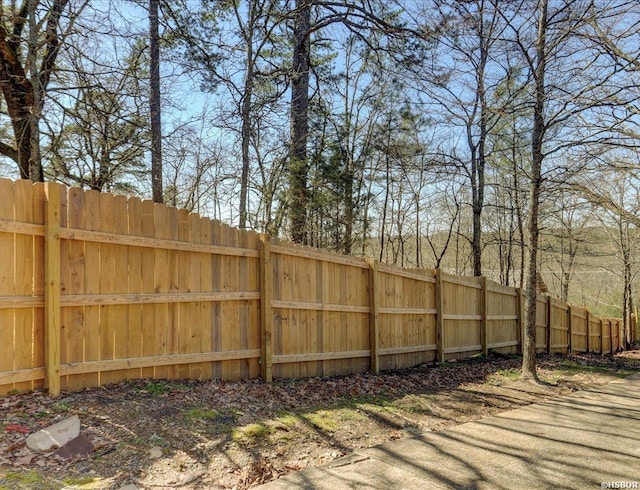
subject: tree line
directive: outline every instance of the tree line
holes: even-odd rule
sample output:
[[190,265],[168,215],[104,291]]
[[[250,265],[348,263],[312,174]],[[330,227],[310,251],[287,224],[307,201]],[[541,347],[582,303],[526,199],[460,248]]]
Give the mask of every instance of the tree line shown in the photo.
[[[593,256],[593,230],[605,230],[611,266],[621,285],[616,291],[627,331],[634,308],[640,207],[637,151],[640,54],[640,5],[631,0],[219,0],[27,0],[2,3],[0,12],[1,168],[4,174],[38,181],[53,180],[92,189],[141,195],[295,241],[348,254],[365,255],[399,265],[448,268],[457,273],[487,274],[499,282],[529,290],[528,329],[530,343],[535,329],[535,292],[541,272],[547,273],[561,299],[579,302],[578,271],[581,258]],[[524,375],[535,375],[533,356],[527,355]]]

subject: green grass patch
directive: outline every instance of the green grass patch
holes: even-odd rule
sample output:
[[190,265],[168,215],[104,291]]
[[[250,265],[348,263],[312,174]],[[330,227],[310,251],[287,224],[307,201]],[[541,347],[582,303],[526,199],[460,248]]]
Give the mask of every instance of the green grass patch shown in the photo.
[[63,487],[57,482],[53,482],[38,472],[33,470],[28,471],[13,471],[9,472],[0,479],[0,490],[17,490],[28,489],[57,490]]
[[166,393],[171,390],[167,382],[162,380],[156,381],[150,381],[143,387],[139,389],[141,393],[146,393],[151,394],[156,396],[161,395]]
[[388,406],[392,404],[395,397],[390,395],[387,393],[380,393],[382,394],[370,395],[363,395],[351,398],[345,398],[345,402],[344,406],[350,408],[356,409],[361,408],[367,406],[376,406],[383,407]]
[[166,394],[172,391],[184,391],[190,389],[187,384],[174,381],[164,380],[144,380],[144,385],[140,386],[136,380],[128,381],[134,385],[134,390],[140,393],[158,396]]
[[339,428],[339,421],[335,410],[319,410],[317,411],[300,414],[300,418],[320,430],[328,433],[336,432]]
[[67,477],[62,480],[63,485],[68,486],[82,486],[89,485],[99,480],[98,478],[94,477]]
[[487,377],[487,382],[490,384],[499,384],[503,383],[507,381],[514,381],[519,379],[520,375],[520,370],[515,368],[511,368],[507,369],[501,369],[496,371]]
[[236,428],[232,430],[232,439],[237,442],[248,441],[255,442],[266,437],[270,434],[274,432],[274,429],[266,424],[254,423],[242,427]]
[[604,364],[588,365],[584,365],[572,360],[565,360],[561,362],[559,370],[567,374],[582,373],[605,374],[618,377],[625,377],[637,373],[638,369],[626,368],[620,368]]
[[295,427],[299,421],[299,417],[295,414],[289,412],[283,411],[277,411],[276,414],[275,422],[282,425],[286,427]]
[[70,404],[57,402],[53,404],[52,408],[55,413],[61,413],[69,411],[71,407],[70,408]]
[[432,410],[429,404],[429,398],[425,395],[419,395],[409,394],[393,402],[392,406],[398,409],[409,413],[426,414],[431,414]]
[[185,415],[188,419],[192,420],[196,420],[205,422],[210,421],[214,421],[219,418],[220,414],[216,410],[203,407],[195,407],[188,410]]

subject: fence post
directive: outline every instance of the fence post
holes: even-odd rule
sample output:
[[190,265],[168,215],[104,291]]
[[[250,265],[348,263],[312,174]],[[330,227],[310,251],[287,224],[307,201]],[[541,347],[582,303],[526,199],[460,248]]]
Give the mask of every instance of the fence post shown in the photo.
[[524,297],[523,292],[521,288],[517,288],[516,303],[517,313],[516,328],[517,330],[516,335],[518,343],[517,350],[517,354],[522,354],[523,350],[523,343],[524,333],[523,331],[525,322],[524,321]]
[[551,296],[547,296],[546,311],[547,309],[546,328],[546,349],[548,354],[551,354],[551,350],[552,322],[552,311],[553,309],[552,304],[552,300]]
[[445,350],[444,327],[444,321],[443,317],[444,311],[444,306],[443,283],[441,269],[435,269],[436,281],[436,324],[437,346],[437,359],[441,362],[445,362]]
[[603,318],[600,318],[600,354],[604,354],[604,332],[603,328],[604,324]]
[[270,236],[266,234],[260,234],[260,271],[261,315],[261,376],[266,383],[271,383],[273,379],[272,374],[272,340],[273,330],[271,302],[272,304],[272,276],[270,246]]
[[586,309],[586,336],[587,334],[586,341],[586,353],[589,353],[590,349],[590,330],[591,318],[591,314],[589,309]]
[[57,397],[60,393],[60,334],[61,323],[60,302],[61,288],[60,277],[61,273],[60,228],[60,197],[61,187],[58,183],[45,183],[45,264],[44,268],[45,278],[45,333],[44,337],[45,347],[45,382],[50,396]]
[[[610,336],[609,334],[610,351],[611,355],[615,354],[614,353],[613,325],[613,319],[610,319],[609,324],[610,322]],[[616,323],[617,325],[617,321],[616,319]]]
[[369,297],[370,319],[369,323],[370,349],[370,364],[371,370],[378,374],[380,370],[379,357],[379,306],[377,295],[378,289],[378,272],[377,261],[374,259],[368,259],[369,271]]
[[487,281],[487,277],[481,277],[481,347],[483,356],[488,354],[487,331],[487,326],[488,322],[487,315],[488,306]]
[[572,309],[571,304],[568,304],[567,314],[568,316],[568,353],[572,353],[572,335],[573,327],[572,323],[573,323]]

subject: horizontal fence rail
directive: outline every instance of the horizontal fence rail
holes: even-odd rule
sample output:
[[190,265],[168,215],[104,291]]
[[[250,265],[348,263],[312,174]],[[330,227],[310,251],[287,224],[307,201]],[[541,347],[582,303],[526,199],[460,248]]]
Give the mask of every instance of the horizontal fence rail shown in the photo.
[[[0,179],[0,343],[0,394],[46,386],[52,394],[136,378],[202,379],[283,378],[332,375],[403,368],[427,362],[457,359],[488,352],[514,353],[521,352],[524,310],[524,291],[494,283],[485,278],[457,277],[438,270],[403,269],[364,259],[327,253],[282,242],[269,236],[232,228],[214,220],[149,201],[61,186]],[[548,296],[537,297],[537,351],[542,352],[613,352],[621,349],[622,321],[594,316],[587,308],[573,306]]]

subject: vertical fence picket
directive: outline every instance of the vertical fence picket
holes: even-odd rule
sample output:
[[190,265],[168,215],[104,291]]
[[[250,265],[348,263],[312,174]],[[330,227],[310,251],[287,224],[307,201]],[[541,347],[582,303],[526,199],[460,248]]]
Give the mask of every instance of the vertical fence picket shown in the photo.
[[518,342],[517,350],[518,354],[522,354],[523,350],[524,335],[525,319],[525,299],[524,294],[521,288],[517,288],[516,303],[517,301],[517,313],[516,328],[517,330],[516,335],[516,339]]
[[546,303],[546,340],[546,352],[550,354],[551,352],[551,347],[552,343],[551,341],[552,333],[553,317],[552,298],[548,295]]
[[272,266],[270,248],[270,236],[263,233],[260,237],[261,248],[260,261],[260,297],[261,319],[261,376],[264,381],[271,383],[273,379],[272,368],[272,358],[273,350],[272,346],[273,330],[273,326],[272,321],[273,315],[271,303],[272,301]]
[[568,348],[567,346],[568,353],[572,353],[572,347],[573,343],[572,339],[573,327],[573,323],[572,308],[570,304],[567,307],[567,311],[568,333]]
[[377,374],[380,370],[380,365],[379,346],[380,342],[379,319],[379,302],[377,297],[379,288],[378,281],[378,274],[377,263],[375,259],[368,260],[369,268],[369,297],[370,319],[369,326],[371,358],[371,370]]
[[46,386],[51,397],[57,397],[60,393],[60,292],[60,245],[59,241],[60,225],[60,201],[61,185],[53,183],[47,183],[45,188],[46,198],[45,245],[45,361]]
[[481,277],[480,315],[481,317],[480,325],[481,333],[480,332],[482,354],[487,356],[488,352],[488,341],[487,337],[488,333],[488,302],[487,279],[486,277]]
[[[157,305],[153,304],[142,304],[141,309],[142,320],[141,329],[141,344],[142,356],[145,357],[159,353],[156,349],[156,331],[158,328],[156,324],[162,322],[162,317],[159,316],[159,309]],[[157,262],[167,256],[161,256],[159,251],[149,248],[143,248],[141,259],[141,283],[142,293],[150,294],[159,291],[159,284],[156,277]],[[156,232],[155,203],[150,200],[144,200],[141,204],[141,216],[142,222],[141,230],[142,236],[151,239],[155,238]],[[151,378],[155,378],[155,367],[151,366],[142,368],[142,377]]]
[[436,276],[436,327],[437,349],[437,359],[441,362],[445,362],[445,349],[444,326],[444,321],[443,317],[444,313],[443,279],[441,270],[437,269],[435,272]]
[[[17,233],[15,237],[15,252],[14,263],[15,285],[15,294],[19,296],[28,296],[33,294],[34,258],[34,237],[30,235]],[[14,311],[14,339],[15,345],[13,353],[14,359],[14,369],[23,369],[32,367],[32,347],[34,340],[34,313],[32,308],[21,308]],[[14,183],[14,210],[16,222],[33,223],[33,182],[26,180],[21,180]],[[32,389],[33,384],[28,381],[14,384],[14,389],[21,391],[27,389]]]
[[[129,324],[127,329],[128,333],[128,355],[133,358],[142,357],[143,353],[143,305],[137,304],[131,304],[128,308],[128,312]],[[142,267],[143,255],[143,247],[128,247],[128,271],[127,290],[129,294],[141,294],[143,291],[142,284],[144,271]],[[127,233],[132,236],[142,236],[142,204],[139,198],[131,197],[127,203]],[[128,378],[138,378],[142,375],[140,367],[136,369],[130,369],[127,373]]]

